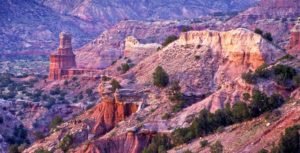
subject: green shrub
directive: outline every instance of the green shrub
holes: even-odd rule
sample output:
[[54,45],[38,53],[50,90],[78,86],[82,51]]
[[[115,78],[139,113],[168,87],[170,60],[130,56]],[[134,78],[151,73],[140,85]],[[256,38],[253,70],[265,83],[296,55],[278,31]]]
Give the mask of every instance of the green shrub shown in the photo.
[[167,73],[165,71],[161,66],[158,66],[155,70],[155,72],[153,74],[153,82],[155,86],[160,87],[166,87],[168,85],[169,81],[169,77]]
[[163,48],[164,47],[178,39],[178,37],[174,35],[170,35],[172,36],[168,36],[162,44]]
[[186,150],[182,153],[193,153],[189,150]]
[[75,75],[73,78],[72,76],[72,81],[74,81],[78,80],[78,79]]
[[21,153],[18,149],[18,145],[14,144],[15,145],[10,145],[8,149],[8,152],[11,153]]
[[238,102],[234,104],[232,108],[232,114],[235,121],[236,122],[241,122],[247,119],[249,119],[250,115],[248,107],[246,103],[242,102]]
[[64,137],[61,142],[60,141],[59,147],[62,151],[67,152],[70,148],[73,142],[73,138],[72,135],[68,134],[65,136]]
[[68,80],[64,80],[64,84],[66,87],[69,83]]
[[210,149],[211,153],[223,153],[223,146],[220,141],[216,141],[213,145],[210,146]]
[[208,146],[209,142],[207,140],[204,140],[200,141],[200,146],[203,148],[207,146]]
[[60,94],[61,91],[59,87],[55,87],[55,88],[50,90],[50,94],[52,95],[56,95]]
[[295,125],[295,126],[285,129],[285,134],[281,136],[281,138],[279,142],[278,149],[279,153],[299,153],[300,149],[300,139],[299,132],[298,132],[300,129],[300,125]]
[[268,32],[264,34],[263,37],[264,38],[269,41],[272,42],[273,40],[272,34]]
[[115,92],[117,90],[115,89],[120,89],[121,87],[120,83],[116,80],[114,79],[113,79],[110,84],[112,86],[112,90],[111,88],[112,92]]
[[107,76],[103,75],[105,76],[102,76],[102,81],[107,81],[111,80],[111,78]]
[[172,117],[171,114],[167,113],[165,113],[162,117],[162,119],[166,120],[171,118]]
[[172,83],[171,81],[170,87],[167,94],[168,94],[168,96],[169,100],[173,102],[177,102],[183,100],[183,94],[181,92],[181,88],[179,84],[179,81],[173,81]]
[[63,123],[63,121],[62,117],[58,116],[55,116],[52,120],[50,124],[50,128],[54,129],[55,128],[59,125]]
[[181,32],[187,32],[193,29],[192,27],[188,26],[182,26],[181,28],[180,26]]
[[249,93],[243,93],[243,99],[244,101],[248,101],[250,98],[251,97]]
[[195,55],[195,60],[200,60],[201,58],[201,56],[199,55]]
[[271,73],[271,71],[267,69],[267,66],[269,65],[264,64],[260,66],[255,70],[255,76],[262,78],[266,78],[270,77]]
[[269,153],[269,151],[263,148],[264,149],[262,149],[257,153]]
[[168,136],[164,135],[157,135],[153,137],[150,144],[145,148],[144,147],[143,153],[166,153],[166,150],[170,149],[172,147],[170,138]]
[[263,35],[263,31],[261,29],[257,28],[256,28],[254,32],[260,35]]
[[242,74],[242,78],[246,83],[251,84],[255,84],[256,82],[256,76],[251,73],[252,72],[246,72],[248,73],[244,73]]
[[2,116],[0,116],[0,124],[3,124],[4,120]]
[[43,148],[38,148],[38,149],[33,152],[36,153],[52,153],[52,152],[47,150]]
[[93,94],[93,90],[91,88],[87,88],[89,89],[86,89],[86,93],[89,97]]
[[273,70],[275,75],[275,81],[280,85],[286,86],[287,83],[288,85],[288,81],[292,80],[295,75],[296,77],[296,73],[297,74],[295,69],[289,66],[279,64],[279,65],[274,66]]
[[293,82],[296,87],[300,87],[300,75],[297,75],[293,77]]
[[35,132],[33,134],[36,140],[39,140],[44,138],[45,137],[43,133],[39,131]]
[[127,63],[125,63],[121,65],[120,69],[122,73],[126,73],[130,68],[130,65]]

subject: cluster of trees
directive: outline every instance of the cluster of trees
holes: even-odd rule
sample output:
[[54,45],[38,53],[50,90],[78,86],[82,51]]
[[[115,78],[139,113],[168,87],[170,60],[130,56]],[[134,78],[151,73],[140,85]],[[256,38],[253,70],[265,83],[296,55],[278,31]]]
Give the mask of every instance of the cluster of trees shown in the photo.
[[10,153],[21,153],[30,142],[28,138],[27,137],[27,131],[24,127],[23,125],[19,125],[14,127],[13,135],[11,136],[5,137],[7,143],[10,145],[8,151]]
[[169,100],[173,103],[172,111],[174,112],[178,112],[179,111],[183,108],[185,107],[186,101],[184,97],[184,95],[185,94],[181,93],[181,88],[178,81],[173,81],[175,82],[171,82],[170,87],[167,93],[168,95]]
[[52,120],[49,126],[50,129],[54,129],[59,125],[63,123],[63,120],[61,116],[55,116]]
[[67,152],[70,148],[73,142],[73,136],[69,134],[67,134],[67,136],[66,134],[60,143],[59,142],[59,147],[63,152]]
[[151,143],[144,149],[142,153],[167,153],[167,150],[171,148],[172,148],[172,146],[171,141],[169,137],[165,135],[156,135],[156,136],[152,138]]
[[297,73],[295,69],[289,66],[280,64],[276,65],[271,68],[268,68],[266,64],[261,65],[263,66],[258,67],[255,71],[256,72],[251,72],[243,73],[242,75],[242,79],[246,81],[246,82],[250,84],[256,84],[259,78],[266,79],[270,78],[275,81],[276,81],[277,84],[290,88],[300,85],[300,77]]
[[261,29],[257,28],[256,28],[254,32],[260,35],[265,39],[271,42],[273,41],[273,39],[272,34],[268,32],[264,33]]
[[269,97],[265,94],[257,90],[252,92],[251,102],[248,106],[245,102],[239,102],[235,103],[231,108],[228,103],[224,109],[217,110],[214,114],[205,109],[200,112],[198,118],[194,119],[190,127],[176,129],[172,134],[172,141],[175,145],[179,145],[187,142],[197,137],[203,136],[207,135],[216,131],[220,128],[236,123],[242,122],[258,116],[265,112],[270,111],[281,106],[284,102],[283,98],[279,95],[273,95]]
[[110,83],[111,87],[112,85],[112,90],[111,88],[112,92],[113,92],[117,91],[116,90],[121,88],[121,86],[119,82],[117,80],[113,79],[112,79]]
[[52,153],[52,152],[47,150],[43,148],[38,148],[37,151],[36,149],[34,153]]
[[133,67],[134,65],[130,59],[129,58],[126,62],[126,63],[121,64],[121,66],[116,69],[119,71],[121,71],[121,73],[126,73],[129,69]]
[[300,125],[295,125],[286,129],[284,135],[282,135],[279,141],[279,142],[278,146],[276,146],[271,149],[271,153],[299,153],[300,151],[300,134],[299,136]]

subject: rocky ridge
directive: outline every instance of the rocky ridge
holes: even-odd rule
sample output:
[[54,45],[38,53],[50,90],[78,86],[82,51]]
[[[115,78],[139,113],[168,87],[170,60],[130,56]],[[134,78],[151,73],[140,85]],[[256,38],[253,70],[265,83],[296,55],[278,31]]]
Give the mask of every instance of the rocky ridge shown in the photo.
[[210,2],[202,0],[193,0],[188,2],[182,1],[140,1],[136,0],[132,1],[124,1],[116,0],[110,1],[88,0],[77,0],[73,1],[55,0],[30,0],[24,1],[4,0],[0,5],[1,13],[0,15],[2,19],[0,23],[1,27],[0,32],[0,48],[1,52],[11,53],[18,52],[28,52],[33,53],[33,51],[41,52],[53,50],[57,46],[56,39],[59,33],[64,30],[71,32],[74,36],[76,44],[75,47],[79,47],[93,39],[102,32],[122,20],[129,19],[143,20],[156,19],[172,19],[195,18],[215,12],[222,12],[241,11],[253,5],[257,2],[244,0],[240,1],[232,0],[227,1],[223,0],[214,1]]

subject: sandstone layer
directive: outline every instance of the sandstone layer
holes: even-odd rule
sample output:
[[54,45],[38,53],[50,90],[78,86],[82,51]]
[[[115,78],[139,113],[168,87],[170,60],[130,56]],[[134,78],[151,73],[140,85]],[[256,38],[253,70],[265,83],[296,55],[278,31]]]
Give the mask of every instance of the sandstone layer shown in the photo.
[[183,91],[187,94],[200,95],[208,94],[215,91],[224,83],[232,80],[240,76],[244,72],[255,69],[264,63],[272,63],[285,54],[284,51],[278,48],[257,34],[247,29],[238,29],[230,31],[222,32],[208,30],[200,31],[192,31],[181,34],[178,40],[152,55],[141,62],[129,72],[135,75],[140,84],[151,83],[153,70],[159,65],[163,67],[170,76],[171,80],[179,80]]
[[50,55],[50,59],[49,74],[48,79],[52,80],[56,80],[61,79],[64,75],[68,75],[68,70],[72,68],[76,68],[75,56],[73,52],[72,51],[72,39],[70,34],[62,32],[60,35],[59,39],[60,41],[59,47],[57,53],[54,53]]
[[[72,148],[83,150],[83,143],[88,141],[97,140],[103,135],[108,132],[112,129],[120,122],[124,120],[128,117],[135,113],[138,109],[139,104],[132,102],[127,102],[127,100],[120,98],[125,96],[119,95],[115,95],[111,90],[111,86],[103,84],[99,85],[99,89],[101,96],[101,102],[83,114],[65,123],[60,126],[48,136],[44,139],[37,142],[29,148],[23,152],[28,153],[34,152],[37,148],[47,148],[52,151],[61,151],[59,148],[59,142],[63,139],[66,134],[71,134],[73,138]],[[122,137],[120,137],[120,143],[132,143],[132,146],[128,147],[128,149],[133,150],[141,150],[141,148],[147,141],[147,139],[142,139],[143,137],[132,135],[125,135]],[[96,153],[99,148],[101,151],[101,146],[105,150],[109,147],[101,143],[102,144],[98,147],[93,148],[88,146],[91,152],[96,151]],[[135,142],[139,140],[146,141],[140,144]],[[106,144],[111,144],[111,140],[107,140]],[[128,96],[133,98],[134,96]],[[124,100],[126,101],[118,101],[120,100]],[[126,141],[127,139],[132,141]],[[123,147],[118,149],[124,149]],[[98,144],[97,142],[94,144]]]

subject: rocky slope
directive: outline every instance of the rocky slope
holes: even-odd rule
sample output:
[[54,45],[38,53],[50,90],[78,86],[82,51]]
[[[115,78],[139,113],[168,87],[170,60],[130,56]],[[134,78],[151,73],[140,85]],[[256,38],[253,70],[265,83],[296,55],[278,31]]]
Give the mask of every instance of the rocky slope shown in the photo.
[[75,52],[76,56],[76,60],[79,67],[94,68],[98,68],[102,69],[106,68],[111,65],[115,61],[124,56],[125,43],[124,42],[126,37],[132,36],[136,38],[141,44],[150,43],[162,43],[165,38],[171,35],[177,35],[181,32],[184,27],[191,27],[196,30],[201,30],[207,28],[214,28],[224,20],[228,18],[228,16],[223,17],[202,17],[201,19],[193,21],[194,20],[183,20],[175,21],[177,20],[155,21],[137,21],[133,20],[120,22],[108,30],[104,32],[94,40],[82,47]]
[[228,28],[237,27],[246,27],[250,29],[260,28],[265,32],[270,32],[274,38],[274,42],[284,48],[285,48],[288,42],[289,36],[289,32],[293,26],[298,16],[300,16],[300,1],[298,0],[287,1],[283,0],[263,0],[257,4],[259,5],[250,8],[245,11],[240,13],[236,16],[226,22],[224,27],[230,27]]
[[[129,96],[128,91],[112,93],[112,88],[107,82],[99,84],[99,92],[101,95],[101,103],[98,104],[91,109],[58,127],[59,128],[42,141],[39,141],[30,148],[24,151],[30,153],[41,147],[44,148],[51,148],[51,150],[60,150],[58,141],[52,143],[52,140],[62,140],[67,134],[71,134],[73,138],[73,142],[72,146],[81,152],[84,150],[89,150],[89,147],[83,147],[87,144],[83,142],[85,142],[93,140],[98,138],[113,129],[117,124],[138,111],[139,105],[141,105],[141,96],[137,93],[133,93],[129,91]],[[116,139],[121,139],[120,141],[127,144],[134,143],[136,142],[126,141],[127,139],[131,140],[135,140],[135,136],[125,135]],[[112,140],[106,140],[104,144],[100,143],[104,147],[103,150],[114,149],[110,147],[108,149],[105,143],[111,144]],[[92,150],[102,150],[99,148],[95,147],[90,150],[90,152],[95,152]],[[148,144],[146,140],[141,140],[146,142],[143,144]],[[139,141],[141,138],[136,137]],[[129,149],[133,149],[130,146]],[[141,145],[141,147],[145,145]]]
[[163,67],[167,72],[171,76],[172,80],[179,80],[183,91],[190,94],[200,95],[213,92],[226,82],[232,80],[241,75],[241,73],[249,70],[253,70],[264,63],[272,63],[278,58],[284,55],[284,52],[270,43],[259,35],[249,30],[243,28],[224,32],[221,32],[208,30],[200,31],[191,31],[181,34],[178,40],[147,58],[135,66],[130,72],[134,74],[138,83],[146,84],[150,83],[153,70],[159,65]]
[[0,32],[0,48],[1,52],[31,51],[47,51],[55,49],[57,45],[55,41],[59,32],[66,30],[72,33],[76,41],[76,47],[80,46],[94,38],[98,35],[105,29],[124,19],[133,19],[142,20],[153,19],[196,18],[201,15],[206,15],[214,11],[221,12],[227,12],[244,10],[255,3],[257,1],[250,1],[244,0],[240,1],[232,0],[221,0],[209,2],[202,0],[195,0],[187,2],[179,0],[175,1],[122,1],[118,0],[110,1],[88,0],[64,1],[66,0],[29,0],[25,1],[5,0],[0,3],[1,15],[2,20],[0,22],[1,27]]
[[[221,141],[224,148],[224,152],[238,153],[241,152],[259,152],[263,148],[270,150],[272,147],[272,143],[276,144],[286,128],[300,123],[299,113],[300,109],[299,103],[292,101],[291,103],[273,112],[274,119],[270,121],[270,120],[265,119],[265,115],[258,118],[241,124],[237,124],[232,126],[226,127],[223,132],[218,133],[204,137],[196,139],[189,143],[184,145],[180,146],[168,151],[168,153],[180,153],[189,150],[193,152],[209,153],[210,151],[209,147],[200,147],[199,143],[204,140],[208,140],[208,144],[212,144],[217,140]],[[277,111],[277,116],[275,115]]]
[[[222,98],[210,100],[213,95],[217,95],[218,91],[226,90],[229,84],[239,78],[242,73],[255,69],[263,63],[272,63],[285,54],[281,49],[276,47],[268,41],[264,39],[259,35],[247,29],[238,29],[224,32],[208,30],[198,31],[192,31],[181,33],[179,39],[142,60],[130,70],[119,78],[124,89],[117,91],[113,97],[109,88],[103,88],[103,84],[100,85],[100,92],[102,95],[101,103],[90,110],[61,126],[42,141],[37,142],[24,152],[31,152],[40,147],[46,148],[50,150],[59,150],[59,143],[65,135],[69,133],[73,136],[73,143],[70,147],[70,152],[125,152],[136,153],[141,152],[143,146],[149,142],[153,134],[158,133],[169,133],[176,128],[187,126],[190,119],[202,109],[206,107],[212,111],[223,107],[226,103]],[[179,80],[182,90],[186,95],[200,97],[201,99],[179,112],[175,116],[168,119],[161,119],[164,113],[171,113],[171,104],[166,95],[165,91],[159,90],[151,85],[151,78],[153,70],[160,64],[168,73],[172,81]],[[220,95],[232,94],[232,101],[226,101],[231,103],[240,98],[242,93],[246,90],[238,86],[231,91],[237,95],[233,95],[230,90],[225,94]],[[136,90],[128,90],[127,88]],[[130,105],[126,109],[126,105]],[[251,86],[248,88],[255,88]],[[247,85],[245,87],[247,91]]]

